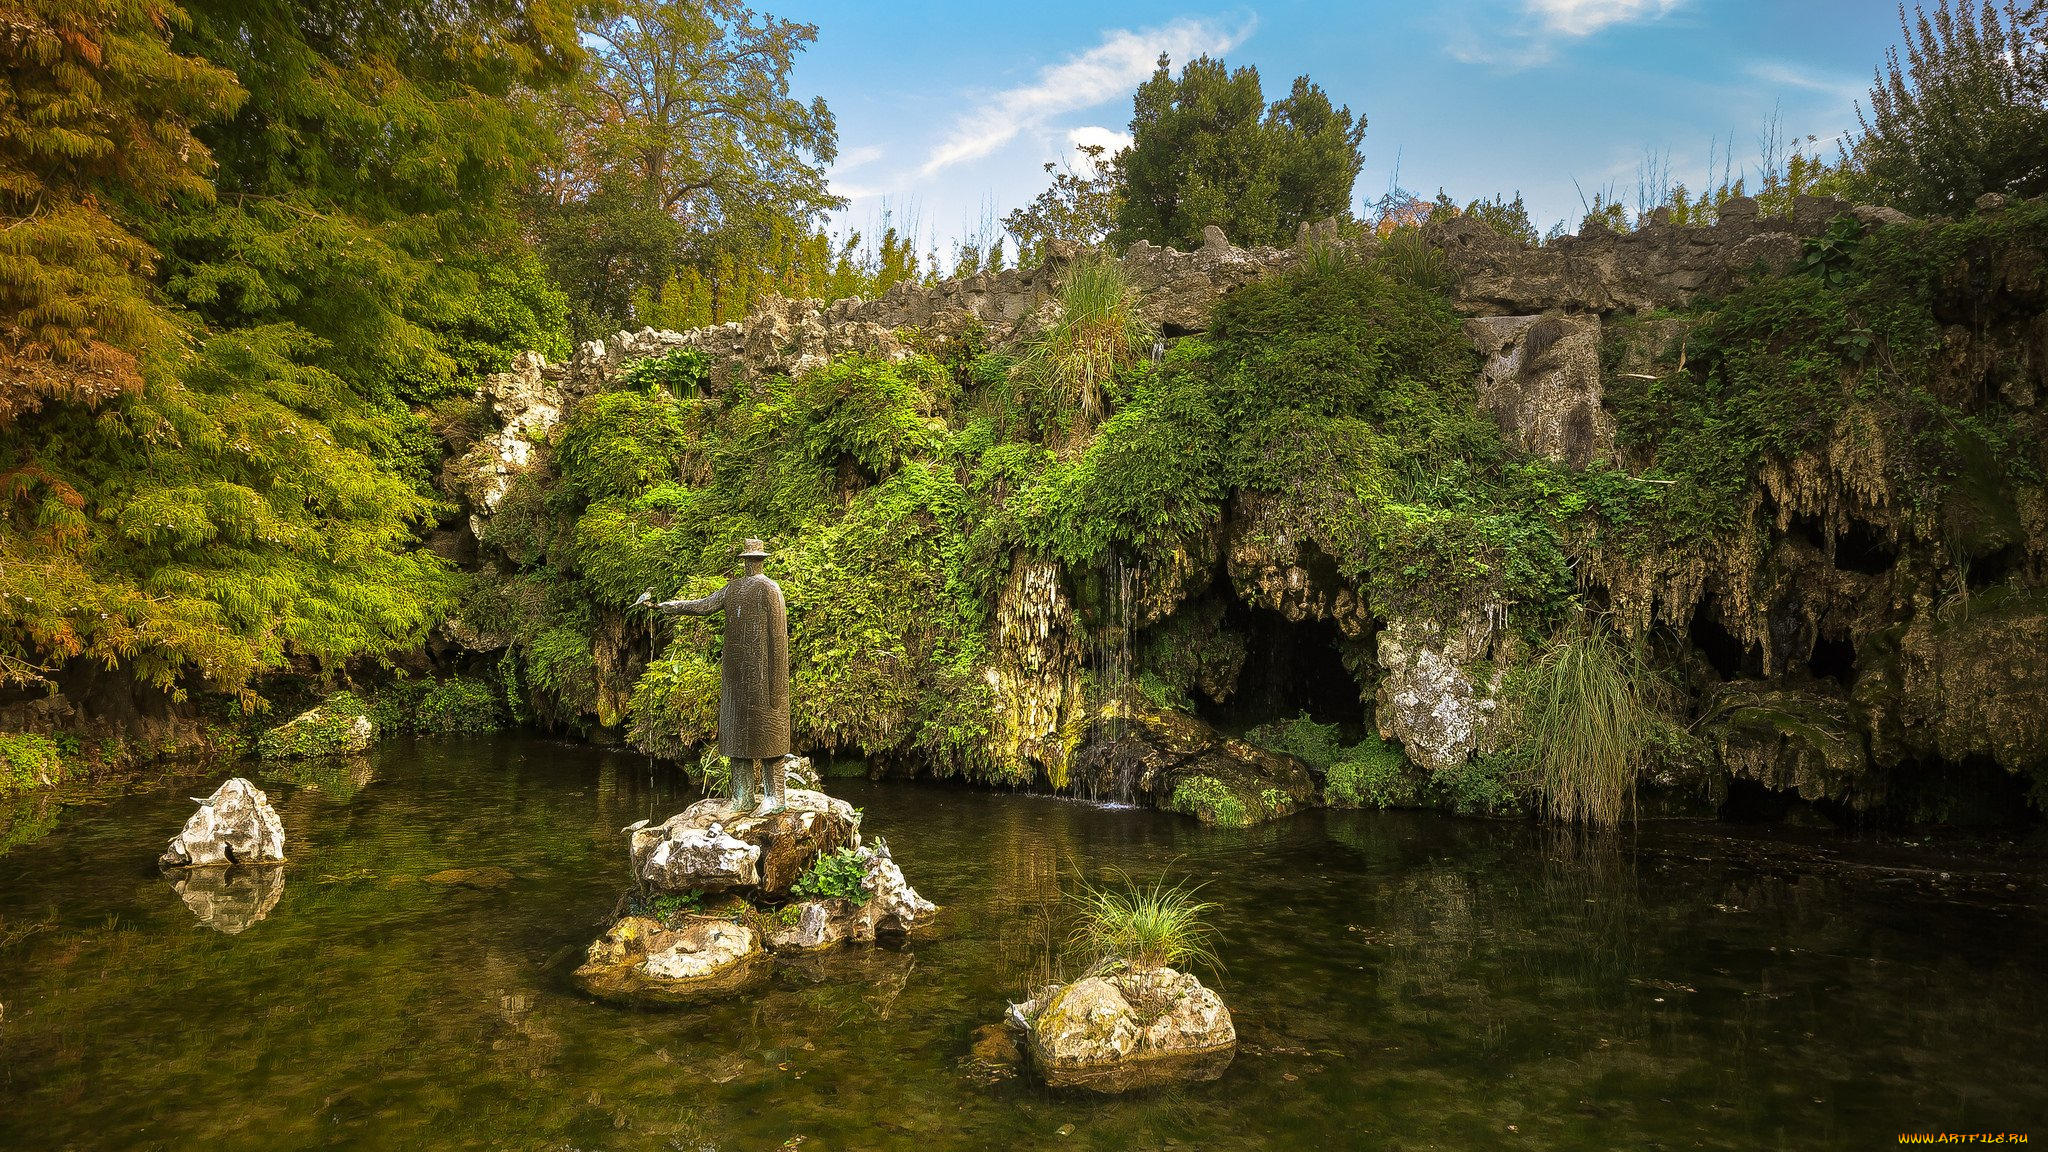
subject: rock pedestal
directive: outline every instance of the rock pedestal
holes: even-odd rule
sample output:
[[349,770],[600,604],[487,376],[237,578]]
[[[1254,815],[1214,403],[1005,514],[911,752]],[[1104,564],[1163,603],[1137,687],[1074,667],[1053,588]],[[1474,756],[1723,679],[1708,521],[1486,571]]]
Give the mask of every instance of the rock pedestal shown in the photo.
[[1122,964],[1066,985],[1056,985],[1026,1003],[1012,1006],[1009,1023],[1023,1032],[1032,1064],[1048,1085],[1115,1093],[1179,1082],[1214,1080],[1234,1058],[1236,1035],[1229,1011],[1217,996],[1192,975],[1166,967],[1138,968]]
[[208,798],[194,801],[201,806],[188,820],[181,834],[173,838],[159,862],[163,867],[207,867],[240,864],[280,863],[285,859],[283,826],[265,794],[246,779],[232,778]]
[[768,896],[783,896],[819,856],[842,847],[859,848],[859,820],[849,804],[811,789],[789,789],[786,809],[766,816],[735,810],[725,798],[703,799],[660,825],[629,828],[634,875],[652,891],[663,893],[713,892],[752,890]]
[[[659,825],[637,824],[626,829],[637,890],[631,901],[635,913],[618,921],[591,948],[574,978],[580,987],[602,998],[645,1004],[688,1002],[739,993],[766,978],[773,968],[770,951],[798,958],[849,943],[873,943],[880,935],[904,935],[929,924],[938,909],[912,890],[884,844],[862,845],[859,816],[849,804],[815,790],[791,787],[783,810],[765,815],[735,809],[725,798],[704,799]],[[793,892],[802,878],[829,856],[801,897]]]

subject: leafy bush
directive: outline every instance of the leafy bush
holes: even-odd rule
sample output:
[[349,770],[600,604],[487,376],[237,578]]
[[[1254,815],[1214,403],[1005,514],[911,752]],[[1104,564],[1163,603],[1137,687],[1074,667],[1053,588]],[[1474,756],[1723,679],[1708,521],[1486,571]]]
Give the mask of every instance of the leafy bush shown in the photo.
[[1222,782],[1211,776],[1188,776],[1177,782],[1169,804],[1175,810],[1198,817],[1206,822],[1227,826],[1246,826],[1253,822],[1252,815],[1241,800]]
[[1221,965],[1213,947],[1215,932],[1204,918],[1219,905],[1197,899],[1200,888],[1177,884],[1168,888],[1161,879],[1143,888],[1124,875],[1115,887],[1084,885],[1076,897],[1080,913],[1069,942],[1093,964],[1119,960],[1138,969],[1198,964],[1213,970]]
[[63,782],[68,775],[66,761],[57,742],[49,737],[25,733],[0,734],[0,795],[25,791],[40,786],[48,786]]
[[1418,804],[1422,798],[1422,779],[1409,763],[1398,745],[1383,740],[1375,733],[1369,733],[1365,740],[1341,752],[1338,760],[1330,765],[1325,782],[1325,799],[1335,806],[1381,808],[1406,807]]
[[679,348],[660,355],[644,358],[630,364],[620,378],[625,388],[637,391],[663,391],[674,397],[687,399],[697,396],[709,382],[710,368],[708,359],[702,352],[692,348]]
[[840,848],[820,855],[795,882],[791,890],[795,896],[819,899],[841,899],[857,903],[865,902],[872,894],[866,885],[867,863],[856,849]]
[[1345,752],[1339,741],[1337,724],[1316,724],[1305,711],[1293,719],[1274,721],[1246,732],[1246,739],[1270,750],[1291,755],[1300,759],[1319,775],[1327,773]]

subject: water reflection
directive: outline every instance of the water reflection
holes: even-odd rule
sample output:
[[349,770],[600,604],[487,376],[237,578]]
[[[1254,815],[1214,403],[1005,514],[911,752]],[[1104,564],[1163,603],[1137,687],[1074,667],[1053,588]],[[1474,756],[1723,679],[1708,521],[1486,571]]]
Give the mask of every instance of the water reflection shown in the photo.
[[[344,804],[331,783],[278,784],[293,860],[293,904],[232,873],[182,877],[180,909],[138,871],[189,806],[184,786],[70,811],[38,844],[36,868],[0,869],[0,1000],[7,1004],[6,1058],[0,1061],[0,1147],[312,1146],[852,1148],[930,1152],[959,1148],[1693,1147],[1730,1149],[1867,1147],[1925,1125],[2020,1130],[2048,1109],[2048,996],[2036,960],[2047,941],[2038,876],[1853,867],[1705,833],[1581,840],[1526,826],[1411,814],[1311,813],[1239,834],[1170,816],[952,788],[831,781],[944,914],[937,936],[794,963],[745,1000],[653,1014],[582,998],[567,978],[625,884],[621,826],[681,809],[696,790],[638,758],[529,740],[392,747]],[[1059,971],[1063,891],[1113,870],[1201,882],[1220,907],[1222,986],[1244,1044],[1223,1080],[1186,1091],[1109,1101],[1061,1097],[972,1067],[976,1031]],[[270,918],[261,931],[232,934],[239,908]]]
[[168,874],[174,891],[202,925],[227,935],[237,935],[268,916],[282,898],[285,885],[283,865],[248,865],[226,868],[213,867],[180,869]]

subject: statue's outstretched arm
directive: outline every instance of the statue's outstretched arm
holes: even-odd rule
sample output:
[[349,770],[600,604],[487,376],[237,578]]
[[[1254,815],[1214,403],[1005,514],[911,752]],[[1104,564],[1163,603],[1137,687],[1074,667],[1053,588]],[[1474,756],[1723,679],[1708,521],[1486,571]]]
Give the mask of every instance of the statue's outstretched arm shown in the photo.
[[722,587],[709,596],[694,600],[675,600],[654,603],[651,608],[665,615],[690,615],[694,616],[709,615],[721,609],[726,592],[726,588]]

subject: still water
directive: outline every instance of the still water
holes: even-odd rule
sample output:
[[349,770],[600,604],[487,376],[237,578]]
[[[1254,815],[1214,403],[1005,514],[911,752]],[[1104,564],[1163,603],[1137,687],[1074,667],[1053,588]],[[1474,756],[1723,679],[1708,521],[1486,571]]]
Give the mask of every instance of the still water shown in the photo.
[[[625,885],[623,825],[676,812],[694,796],[682,778],[629,755],[512,737],[386,747],[366,764],[288,781],[258,774],[287,825],[291,858],[280,885],[177,891],[152,860],[222,772],[62,812],[49,835],[0,856],[0,1148],[873,1149],[1880,1148],[1905,1131],[2018,1131],[2048,1141],[2048,926],[2038,873],[1738,838],[1708,826],[1658,824],[1610,846],[1579,844],[1529,825],[1400,813],[1313,812],[1255,830],[1215,830],[1172,815],[941,786],[829,781],[889,843],[912,883],[947,908],[938,937],[786,967],[744,1003],[659,1012],[618,1009],[578,995],[568,977]],[[974,1034],[1058,963],[1062,890],[1115,868],[1206,883],[1242,1047],[1221,1081],[1116,1100],[1062,1096],[973,1060]]]

